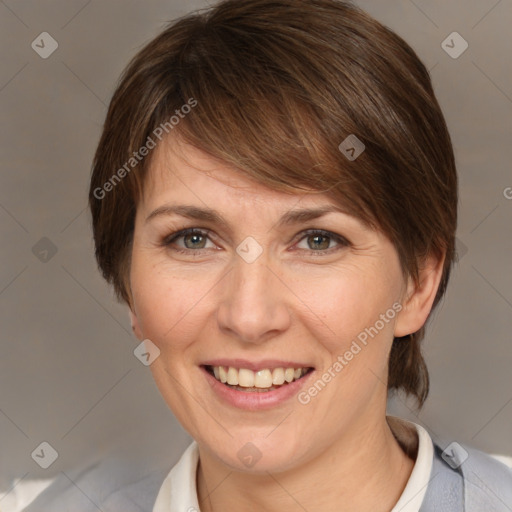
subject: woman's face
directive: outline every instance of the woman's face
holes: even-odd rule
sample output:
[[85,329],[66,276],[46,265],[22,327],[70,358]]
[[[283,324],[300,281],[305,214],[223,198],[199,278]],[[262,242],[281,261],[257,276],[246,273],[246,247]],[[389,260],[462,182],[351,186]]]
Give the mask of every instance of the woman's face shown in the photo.
[[[203,448],[233,469],[260,471],[285,470],[318,455],[337,440],[352,437],[384,421],[387,391],[387,361],[406,288],[396,251],[388,239],[347,214],[337,211],[334,203],[323,194],[290,195],[263,187],[188,145],[173,142],[156,149],[145,192],[137,208],[130,279],[133,298],[132,321],[138,338],[150,340],[161,351],[150,367],[162,395],[185,429]],[[282,368],[310,368],[314,369],[295,382],[278,385],[271,391],[252,392],[226,386],[209,373],[210,365],[257,371],[229,371],[230,382],[237,377],[245,390],[253,378],[258,386],[268,386],[272,376],[282,382]],[[194,232],[175,235],[185,228]]]

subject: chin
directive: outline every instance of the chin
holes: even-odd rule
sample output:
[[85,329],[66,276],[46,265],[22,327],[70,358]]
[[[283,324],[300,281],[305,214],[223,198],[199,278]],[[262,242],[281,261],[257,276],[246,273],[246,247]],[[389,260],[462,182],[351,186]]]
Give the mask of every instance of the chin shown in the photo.
[[300,452],[300,448],[304,444],[293,441],[287,436],[274,435],[270,430],[260,437],[255,437],[254,432],[245,434],[235,434],[230,444],[225,443],[220,450],[218,444],[211,450],[224,464],[236,471],[257,474],[264,474],[268,472],[282,472],[294,467],[297,463]]

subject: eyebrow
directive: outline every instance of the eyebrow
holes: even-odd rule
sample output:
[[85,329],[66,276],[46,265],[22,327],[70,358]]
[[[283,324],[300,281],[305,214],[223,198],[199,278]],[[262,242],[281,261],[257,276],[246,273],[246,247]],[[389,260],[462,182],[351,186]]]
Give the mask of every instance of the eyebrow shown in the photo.
[[[179,215],[194,220],[219,224],[224,228],[228,228],[228,223],[219,212],[210,208],[201,208],[196,206],[186,205],[163,205],[150,213],[145,220],[146,223],[159,216],[164,216]],[[346,211],[339,207],[334,205],[327,205],[322,207],[291,210],[282,215],[277,224],[278,227],[307,222],[318,218],[330,213],[346,213]]]

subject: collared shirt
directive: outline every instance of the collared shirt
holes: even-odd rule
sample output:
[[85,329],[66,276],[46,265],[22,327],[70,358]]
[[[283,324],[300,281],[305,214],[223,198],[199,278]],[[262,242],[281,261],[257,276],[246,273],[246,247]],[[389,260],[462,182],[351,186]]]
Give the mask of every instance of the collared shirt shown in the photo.
[[[390,428],[400,444],[407,449],[413,444],[417,442],[417,453],[414,466],[405,488],[399,500],[390,512],[419,512],[424,497],[428,486],[433,460],[433,445],[431,437],[425,429],[419,425],[396,417],[388,417]],[[154,507],[152,512],[199,512],[199,507],[196,484],[196,474],[199,455],[198,444],[194,441],[186,450],[179,461],[165,479],[159,491]],[[415,431],[417,436],[410,436]]]
[[[391,512],[512,512],[512,469],[506,465],[512,465],[512,458],[504,457],[494,457],[466,445],[461,445],[451,439],[438,439],[434,444],[426,431],[420,426],[388,415],[388,423],[395,437],[403,449],[415,462],[412,472],[401,496]],[[86,470],[72,481],[63,473],[47,482],[42,482],[44,488],[31,489],[31,481],[23,479],[14,483],[0,499],[0,510],[12,512],[63,512],[71,510],[78,512],[133,512],[199,512],[196,485],[196,477],[198,462],[198,447],[196,443],[192,443],[171,471],[163,464],[127,484],[125,474],[107,461]]]

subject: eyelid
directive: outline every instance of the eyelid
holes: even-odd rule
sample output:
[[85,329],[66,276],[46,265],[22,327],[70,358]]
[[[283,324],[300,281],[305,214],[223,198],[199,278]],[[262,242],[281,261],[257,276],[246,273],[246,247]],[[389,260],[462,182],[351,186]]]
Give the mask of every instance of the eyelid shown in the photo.
[[[337,233],[323,229],[317,228],[310,228],[301,231],[287,243],[292,243],[296,244],[309,236],[316,235],[326,236],[336,241],[338,245],[324,250],[300,249],[294,249],[292,250],[304,251],[313,254],[328,254],[343,247],[348,247],[352,245],[350,241],[343,236]],[[210,238],[213,231],[207,228],[193,227],[182,229],[174,232],[164,238],[160,245],[168,248],[174,241],[185,236],[193,234],[197,234],[205,237],[213,243],[216,243]],[[173,248],[178,252],[199,254],[203,251],[212,249],[203,248],[199,249]]]
[[347,247],[352,245],[348,239],[341,235],[337,233],[323,229],[317,228],[312,228],[301,231],[296,238],[292,239],[297,243],[308,237],[308,236],[317,235],[328,237],[334,240],[338,243],[338,246],[323,250],[299,249],[312,253],[328,253],[340,247]]
[[206,237],[213,242],[210,237],[213,231],[206,228],[199,228],[194,227],[190,228],[186,228],[176,231],[165,237],[163,239],[161,243],[162,246],[167,246],[177,239],[191,234],[198,234],[202,236]]

